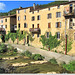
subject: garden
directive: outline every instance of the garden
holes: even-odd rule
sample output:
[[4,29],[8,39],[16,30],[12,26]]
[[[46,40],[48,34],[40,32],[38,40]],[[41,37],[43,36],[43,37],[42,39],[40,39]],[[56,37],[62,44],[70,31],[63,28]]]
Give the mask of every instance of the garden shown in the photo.
[[47,73],[45,74],[50,73],[54,74],[57,73],[75,73],[75,68],[74,64],[75,66],[75,61],[70,62],[69,64],[65,64],[65,62],[63,62],[59,64],[58,63],[56,59],[55,58],[51,58],[49,61],[43,60],[46,58],[39,54],[33,54],[30,52],[28,50],[22,53],[19,53],[18,50],[10,45],[6,45],[2,43],[0,45],[0,73]]

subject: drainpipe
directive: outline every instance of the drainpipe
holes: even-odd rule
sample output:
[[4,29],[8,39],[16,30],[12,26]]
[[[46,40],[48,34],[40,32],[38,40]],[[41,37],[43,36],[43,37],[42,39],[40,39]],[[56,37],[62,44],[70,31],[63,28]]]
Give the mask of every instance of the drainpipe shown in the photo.
[[65,21],[65,55],[67,55],[67,39],[66,28],[66,19]]

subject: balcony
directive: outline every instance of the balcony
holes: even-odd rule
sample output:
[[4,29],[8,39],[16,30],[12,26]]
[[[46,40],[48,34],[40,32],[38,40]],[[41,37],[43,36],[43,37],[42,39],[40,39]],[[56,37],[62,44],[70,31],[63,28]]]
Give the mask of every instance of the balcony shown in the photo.
[[40,28],[31,28],[28,30],[32,33],[40,33]]
[[71,11],[67,12],[64,10],[64,16],[67,17],[74,16],[75,15],[75,11],[73,9],[72,13]]

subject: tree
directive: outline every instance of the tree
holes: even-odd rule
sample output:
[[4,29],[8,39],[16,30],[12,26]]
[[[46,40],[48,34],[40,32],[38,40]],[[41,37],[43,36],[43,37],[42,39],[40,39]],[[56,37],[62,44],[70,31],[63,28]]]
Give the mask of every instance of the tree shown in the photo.
[[17,45],[18,43],[18,39],[20,30],[17,30],[16,34],[17,38]]
[[52,49],[56,47],[60,44],[60,40],[59,42],[56,35],[52,36],[51,32],[48,39],[47,37],[46,39],[45,35],[42,35],[41,38],[40,42],[41,40],[42,43],[44,48],[45,45],[46,47]]
[[31,42],[35,39],[33,37],[32,39],[32,34],[29,34],[28,32],[29,39],[31,43],[33,43]]
[[23,31],[24,40],[24,44],[25,46],[26,39],[27,31]]

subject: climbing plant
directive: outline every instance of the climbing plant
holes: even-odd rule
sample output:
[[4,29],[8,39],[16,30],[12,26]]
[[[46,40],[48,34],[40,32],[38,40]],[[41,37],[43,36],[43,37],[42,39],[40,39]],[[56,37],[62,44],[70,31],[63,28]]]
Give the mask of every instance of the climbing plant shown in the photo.
[[[68,38],[68,35],[67,38],[67,52],[69,52],[72,48],[72,43],[73,43],[71,39]],[[65,51],[65,45],[64,43],[63,48]],[[64,40],[65,42],[65,39]]]

